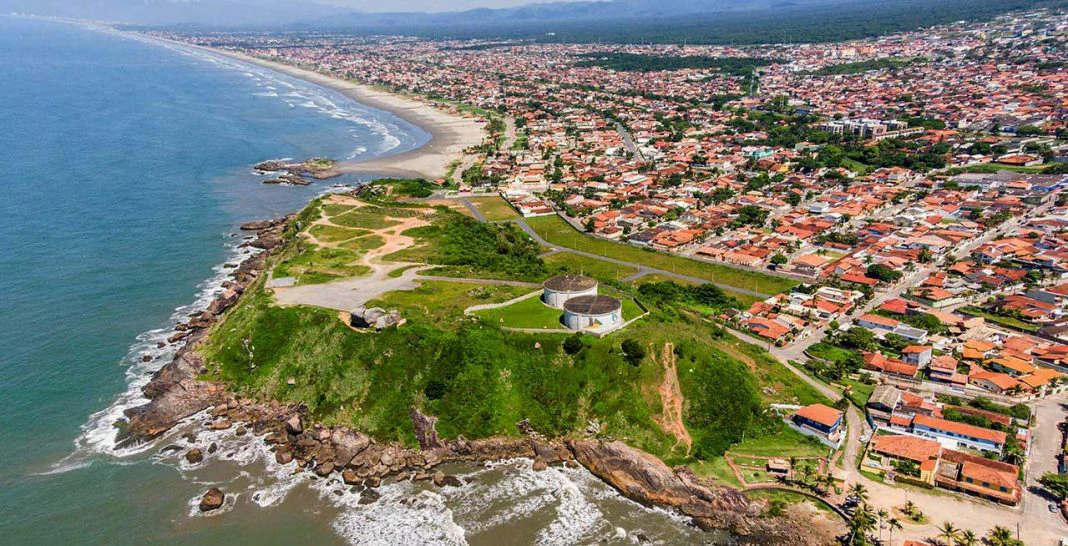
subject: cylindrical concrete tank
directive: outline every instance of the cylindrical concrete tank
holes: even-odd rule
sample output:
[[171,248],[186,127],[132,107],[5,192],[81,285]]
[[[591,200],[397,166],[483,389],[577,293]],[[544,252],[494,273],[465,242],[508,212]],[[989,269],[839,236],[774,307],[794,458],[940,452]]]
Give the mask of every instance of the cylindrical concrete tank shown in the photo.
[[574,330],[593,329],[601,330],[614,328],[620,326],[623,322],[621,310],[621,301],[614,297],[599,295],[585,295],[568,299],[564,305],[564,322],[567,327]]
[[565,302],[574,297],[597,295],[598,282],[592,278],[580,275],[562,275],[551,278],[544,282],[544,288],[542,300],[545,304],[558,309],[563,308]]

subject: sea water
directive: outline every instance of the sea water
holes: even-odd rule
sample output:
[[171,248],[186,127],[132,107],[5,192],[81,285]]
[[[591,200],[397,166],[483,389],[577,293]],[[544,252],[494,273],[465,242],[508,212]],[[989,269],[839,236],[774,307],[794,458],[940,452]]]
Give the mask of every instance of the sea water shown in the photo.
[[[659,544],[707,540],[670,512],[645,509],[623,498],[580,468],[531,472],[528,460],[450,469],[471,483],[459,489],[438,489],[425,484],[399,483],[383,486],[379,501],[360,505],[360,494],[333,480],[317,480],[276,463],[260,441],[225,431],[199,433],[198,445],[214,441],[220,448],[202,464],[190,467],[180,456],[190,444],[177,433],[136,449],[116,450],[111,425],[126,407],[140,403],[139,387],[174,351],[156,347],[179,318],[204,305],[218,291],[226,262],[240,259],[238,224],[295,211],[334,181],[303,187],[265,186],[249,165],[266,159],[320,156],[356,160],[406,151],[424,144],[430,135],[392,115],[363,107],[337,93],[267,70],[195,50],[76,24],[0,16],[0,329],[0,544],[346,544],[522,544],[633,543],[644,537]],[[206,517],[195,507],[200,494],[214,484],[230,496],[221,513]]]

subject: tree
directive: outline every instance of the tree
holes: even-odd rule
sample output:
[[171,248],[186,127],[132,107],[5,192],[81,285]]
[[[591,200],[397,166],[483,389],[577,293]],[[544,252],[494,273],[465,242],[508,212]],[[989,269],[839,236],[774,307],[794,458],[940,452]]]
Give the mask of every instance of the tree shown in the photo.
[[848,543],[857,546],[865,546],[869,543],[868,536],[875,527],[875,513],[866,503],[862,503],[854,512],[848,523],[848,527],[850,532],[848,536]]
[[770,260],[772,264],[779,265],[783,265],[788,263],[788,258],[781,253],[777,253]]
[[1011,530],[1005,527],[1000,526],[996,526],[989,531],[986,537],[987,543],[991,546],[1022,546],[1023,543],[1015,538]]
[[952,522],[944,521],[939,527],[939,538],[944,540],[944,544],[948,546],[954,542],[958,535],[959,531]]
[[581,338],[581,334],[576,333],[566,338],[562,346],[565,352],[570,355],[573,355],[581,351],[584,346],[584,344]]
[[866,488],[863,484],[858,482],[852,485],[847,492],[849,496],[856,498],[857,502],[863,504],[867,502],[870,497]]
[[624,356],[624,360],[629,364],[633,366],[638,366],[645,357],[647,353],[640,343],[630,338],[626,338],[620,346]]
[[854,326],[838,336],[838,343],[844,347],[864,351],[874,348],[876,342],[874,333],[867,329],[859,326]]
[[1059,500],[1065,500],[1068,496],[1068,474],[1060,474],[1053,472],[1049,472],[1040,477],[1039,482],[1045,488]]
[[890,283],[894,282],[901,278],[902,273],[882,264],[873,264],[868,267],[866,274],[867,276],[883,282]]
[[972,530],[963,530],[960,534],[956,539],[955,544],[957,546],[976,546],[980,543],[977,536]]
[[891,517],[887,523],[889,534],[888,542],[893,545],[893,532],[896,530],[902,530],[903,528],[899,520],[895,517]]

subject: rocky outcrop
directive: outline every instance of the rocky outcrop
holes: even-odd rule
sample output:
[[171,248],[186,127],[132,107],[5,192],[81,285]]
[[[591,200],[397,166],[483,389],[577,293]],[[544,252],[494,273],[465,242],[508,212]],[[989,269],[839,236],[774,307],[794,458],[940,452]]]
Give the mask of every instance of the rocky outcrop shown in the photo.
[[206,512],[216,510],[222,507],[225,501],[225,494],[219,489],[215,487],[212,487],[203,495],[199,504],[199,508],[202,512]]
[[277,160],[271,160],[258,163],[252,167],[259,174],[275,174],[275,178],[265,179],[263,184],[283,184],[306,185],[311,184],[304,177],[308,177],[320,180],[331,178],[342,175],[341,171],[337,169],[334,161],[323,158],[314,158],[298,163],[294,163]]
[[387,311],[379,307],[367,308],[361,306],[350,313],[350,325],[355,328],[365,329],[371,328],[378,331],[394,326],[399,326],[405,322],[397,310],[391,310]]
[[[118,445],[125,446],[149,440],[168,430],[180,421],[207,408],[228,402],[228,396],[222,384],[201,379],[207,368],[202,358],[195,350],[208,331],[223,314],[236,303],[247,287],[261,276],[264,270],[267,253],[261,252],[248,257],[232,270],[226,290],[210,303],[207,310],[192,315],[188,321],[176,326],[176,333],[167,340],[172,343],[182,343],[173,360],[156,372],[141,392],[150,400],[147,404],[127,410],[125,419],[115,424],[120,429]],[[268,247],[275,248],[292,217],[248,223],[241,227],[258,232],[253,242],[269,241]],[[229,428],[229,420],[217,421],[219,427]]]
[[410,413],[416,438],[422,449],[434,449],[443,447],[442,443],[439,439],[436,429],[437,417],[424,415],[416,408],[412,406]]
[[603,442],[596,440],[569,440],[567,445],[577,461],[592,473],[631,499],[644,504],[671,507],[692,518],[695,524],[704,529],[726,529],[739,536],[744,543],[771,545],[794,545],[813,544],[802,523],[778,518],[760,518],[763,504],[751,501],[737,489],[705,486],[687,467],[670,468],[657,457],[617,441]]

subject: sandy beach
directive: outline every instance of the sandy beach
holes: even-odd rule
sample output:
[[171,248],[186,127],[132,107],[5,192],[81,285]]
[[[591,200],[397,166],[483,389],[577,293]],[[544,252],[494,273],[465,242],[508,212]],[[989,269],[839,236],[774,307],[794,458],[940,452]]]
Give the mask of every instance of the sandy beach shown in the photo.
[[[430,180],[444,177],[449,163],[461,159],[465,148],[482,144],[485,122],[477,118],[450,113],[438,108],[427,101],[393,93],[362,84],[344,80],[294,66],[230,51],[201,47],[203,49],[263,67],[337,91],[362,104],[394,114],[428,132],[431,136],[430,141],[417,149],[364,161],[340,162],[337,167],[343,172],[354,173],[367,173],[387,176],[424,178]],[[200,47],[182,43],[185,47]]]

